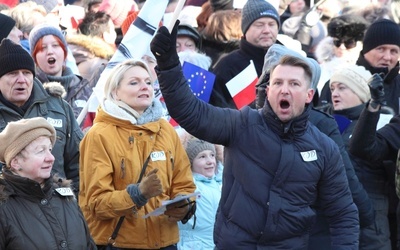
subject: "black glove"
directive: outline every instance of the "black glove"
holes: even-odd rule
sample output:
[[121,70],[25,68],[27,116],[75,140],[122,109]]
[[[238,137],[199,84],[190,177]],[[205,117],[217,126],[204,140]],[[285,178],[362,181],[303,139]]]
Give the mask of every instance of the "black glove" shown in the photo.
[[177,33],[179,22],[181,21],[177,20],[171,33],[171,35],[168,30],[165,26],[160,27],[150,44],[150,48],[155,57],[157,61],[157,64],[160,70],[168,70],[176,66],[180,63],[176,48]]
[[368,81],[368,85],[370,90],[371,98],[370,105],[374,108],[378,107],[376,106],[378,105],[385,106],[386,104],[385,96],[384,92],[383,81],[382,77],[379,74],[375,73]]

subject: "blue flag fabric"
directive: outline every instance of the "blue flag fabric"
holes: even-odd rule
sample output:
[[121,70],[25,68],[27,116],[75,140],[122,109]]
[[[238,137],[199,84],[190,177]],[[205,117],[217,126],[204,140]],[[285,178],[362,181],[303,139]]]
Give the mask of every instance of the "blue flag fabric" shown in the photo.
[[183,73],[188,82],[189,85],[194,95],[200,99],[208,103],[210,98],[211,92],[214,84],[215,78],[214,74],[206,70],[191,63],[185,61],[182,67]]
[[338,125],[340,133],[343,134],[343,133],[351,123],[352,121],[346,117],[342,115],[334,114],[333,116],[335,119]]

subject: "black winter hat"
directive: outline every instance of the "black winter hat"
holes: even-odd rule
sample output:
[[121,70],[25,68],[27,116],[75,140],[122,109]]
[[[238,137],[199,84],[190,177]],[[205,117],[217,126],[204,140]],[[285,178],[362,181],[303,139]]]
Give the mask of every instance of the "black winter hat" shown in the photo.
[[233,0],[209,0],[211,8],[212,8],[213,12],[219,11],[220,10],[224,10],[233,9]]
[[357,41],[362,41],[365,32],[369,24],[363,17],[357,15],[351,14],[346,14],[332,18],[327,27],[329,36],[343,40],[354,39]]
[[9,39],[3,39],[0,45],[0,78],[7,73],[11,72],[15,70],[26,69],[32,72],[35,77],[35,65],[33,59],[28,52],[19,45],[13,42]]
[[394,22],[390,20],[386,19],[381,19],[376,21],[370,25],[365,34],[363,41],[363,49],[362,51],[364,54],[377,47],[386,44],[396,45],[400,47],[400,27]]
[[271,4],[264,0],[248,0],[244,6],[242,10],[242,22],[241,26],[243,34],[245,34],[252,23],[256,20],[263,17],[267,17],[272,18],[277,22],[279,28],[280,26],[280,17],[276,9]]
[[0,14],[0,41],[1,41],[8,36],[11,31],[14,27],[16,23],[15,20],[8,16],[1,13]]
[[190,25],[182,24],[181,23],[178,27],[177,36],[185,36],[189,37],[194,40],[196,46],[200,51],[201,47],[201,37],[199,33],[195,28]]

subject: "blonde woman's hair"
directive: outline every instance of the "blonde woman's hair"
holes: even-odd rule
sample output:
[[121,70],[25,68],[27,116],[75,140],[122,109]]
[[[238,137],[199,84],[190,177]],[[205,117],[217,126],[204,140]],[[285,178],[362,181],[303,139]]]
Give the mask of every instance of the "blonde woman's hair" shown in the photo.
[[152,75],[150,70],[146,63],[142,60],[138,59],[128,59],[115,66],[111,71],[106,81],[104,89],[104,94],[105,98],[109,100],[116,101],[113,95],[113,92],[119,87],[122,80],[126,71],[133,67],[137,66],[141,67],[147,71],[151,80],[152,84],[154,83],[154,79],[152,79]]

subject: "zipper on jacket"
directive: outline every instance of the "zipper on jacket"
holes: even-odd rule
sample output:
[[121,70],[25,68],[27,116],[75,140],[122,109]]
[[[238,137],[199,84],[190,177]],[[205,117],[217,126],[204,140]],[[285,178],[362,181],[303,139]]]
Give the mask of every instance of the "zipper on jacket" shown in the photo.
[[170,155],[170,159],[172,167],[172,172],[174,169],[174,159],[171,151],[168,151]]
[[121,178],[122,180],[125,176],[125,164],[124,157],[121,161]]
[[[121,161],[121,167],[120,165],[121,171],[121,178],[122,180],[125,176],[126,171],[125,164],[125,160],[124,157]],[[131,134],[128,139],[128,141],[131,147],[132,147],[134,140],[134,138]]]

